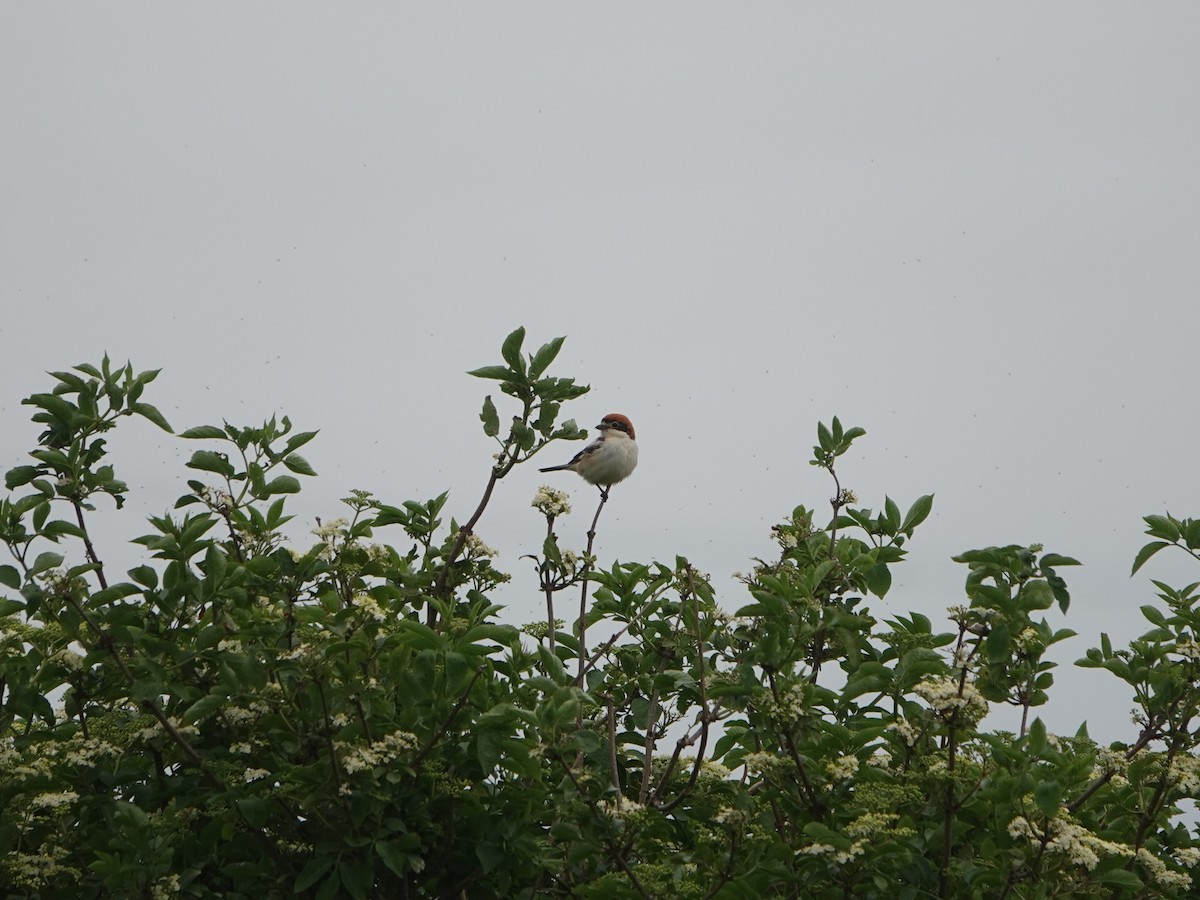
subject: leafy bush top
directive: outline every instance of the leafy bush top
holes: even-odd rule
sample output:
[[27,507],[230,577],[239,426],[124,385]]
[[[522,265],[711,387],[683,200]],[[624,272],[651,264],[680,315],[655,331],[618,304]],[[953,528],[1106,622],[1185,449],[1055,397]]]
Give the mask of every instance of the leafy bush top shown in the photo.
[[[499,619],[494,588],[508,579],[474,531],[498,481],[554,442],[587,436],[561,410],[588,388],[547,373],[564,339],[525,354],[523,328],[504,340],[500,363],[470,373],[496,383],[512,415],[486,397],[479,419],[498,450],[481,500],[466,521],[446,520],[447,494],[391,505],[362,490],[345,499],[346,513],[318,526],[308,547],[286,542],[287,501],[315,471],[299,452],[316,432],[295,432],[287,417],[254,427],[200,426],[179,435],[195,444],[186,493],[137,540],[146,558],[120,581],[104,566],[96,520],[105,494],[120,507],[128,490],[106,457],[105,434],[131,414],[171,429],[142,393],[158,374],[102,363],[54,373],[54,389],[27,399],[44,431],[30,463],[9,471],[0,511],[0,537],[12,556],[0,569],[0,884],[11,897],[729,897],[1186,897],[1200,842],[1180,820],[1180,804],[1200,792],[1196,731],[1199,654],[1195,583],[1179,590],[1157,582],[1159,604],[1143,607],[1152,629],[1120,650],[1107,637],[1078,664],[1106,670],[1133,688],[1139,713],[1129,741],[1099,747],[1083,732],[1058,738],[1030,715],[1054,684],[1047,650],[1073,632],[1051,629],[1041,613],[1071,601],[1060,571],[1076,561],[1026,545],[965,552],[966,596],[943,627],[916,613],[877,619],[870,598],[883,598],[934,498],[868,509],[840,482],[836,462],[864,430],[820,424],[812,461],[835,482],[829,517],[799,505],[773,531],[775,550],[748,573],[734,614],[719,607],[708,579],[687,559],[597,567],[593,544],[608,495],[600,495],[582,554],[561,548],[557,531],[570,506],[563,492],[542,487],[532,503],[547,525],[542,547],[530,549],[548,609],[545,623],[520,629]],[[1153,515],[1135,570],[1168,545],[1200,552],[1200,522]],[[1022,711],[1018,733],[983,731],[979,721],[997,703]]]

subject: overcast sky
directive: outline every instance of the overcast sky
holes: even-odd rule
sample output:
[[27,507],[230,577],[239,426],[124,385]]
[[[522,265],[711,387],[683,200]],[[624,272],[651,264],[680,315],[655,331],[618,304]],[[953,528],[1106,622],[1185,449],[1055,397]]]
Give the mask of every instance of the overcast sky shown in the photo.
[[[486,385],[463,372],[498,360],[502,337],[523,323],[532,345],[569,335],[556,369],[594,387],[570,412],[586,427],[619,410],[637,426],[642,464],[606,510],[597,545],[602,561],[687,557],[713,576],[727,610],[745,602],[731,574],[774,552],[768,528],[800,503],[826,510],[831,484],[807,463],[819,419],[868,429],[839,472],[867,506],[937,492],[936,506],[877,616],[919,610],[936,617],[961,599],[965,570],[949,557],[970,547],[1033,542],[1079,558],[1063,661],[1078,659],[1105,629],[1121,642],[1147,628],[1136,608],[1154,599],[1147,575],[1182,583],[1200,579],[1196,568],[1162,557],[1131,581],[1145,513],[1199,514],[1195,356],[1199,315],[1200,6],[1190,3],[804,4],[800,3],[4,4],[0,23],[0,467],[21,464],[37,433],[20,399],[51,384],[43,372],[110,355],[164,372],[148,394],[178,430],[204,423],[254,424],[277,411],[323,433],[304,453],[322,475],[291,505],[305,527],[340,514],[336,499],[364,487],[390,504],[451,490],[450,512],[464,519],[478,502],[493,452],[476,418]],[[528,502],[548,479],[573,491],[577,508],[559,533],[579,547],[596,493],[569,473],[541,476],[528,466],[506,478],[478,529],[516,579],[504,598],[514,623],[539,618],[543,606],[520,554],[538,549],[541,524]],[[136,494],[125,511],[103,515],[99,552],[127,567],[137,558],[123,542],[182,493],[190,445],[134,421],[112,443],[116,465]],[[1109,675],[1063,666],[1051,730],[1072,733],[1084,717],[1098,738],[1132,737],[1128,696]],[[578,446],[564,445],[543,464],[565,460]]]

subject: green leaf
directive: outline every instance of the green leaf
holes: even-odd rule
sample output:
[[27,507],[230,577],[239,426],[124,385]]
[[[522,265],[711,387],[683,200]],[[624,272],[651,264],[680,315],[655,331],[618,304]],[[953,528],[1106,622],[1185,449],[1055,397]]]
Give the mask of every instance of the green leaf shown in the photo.
[[499,422],[498,413],[490,395],[486,395],[482,410],[480,414],[480,418],[482,422],[485,435],[489,437],[496,437],[499,432]]
[[1106,871],[1097,871],[1093,876],[1097,882],[1135,890],[1140,890],[1143,886],[1143,882],[1135,873],[1119,868]]
[[63,520],[54,520],[45,525],[41,530],[43,536],[55,541],[60,537],[65,535],[75,537],[82,539],[86,537],[86,533],[76,524]]
[[892,575],[888,566],[882,563],[878,563],[865,570],[866,585],[869,591],[880,598],[884,598],[892,585]]
[[270,808],[266,800],[258,797],[247,797],[236,800],[238,809],[251,827],[256,828],[262,828],[268,820]]
[[183,721],[188,724],[193,724],[205,718],[220,709],[229,702],[228,698],[219,693],[213,693],[205,696],[189,707],[183,714]]
[[130,577],[135,582],[147,588],[152,589],[156,588],[158,584],[158,576],[156,570],[146,564],[127,571]]
[[1141,548],[1134,561],[1131,572],[1131,576],[1136,573],[1149,559],[1165,547],[1172,546],[1171,543],[1164,541],[1156,541],[1147,544]]
[[97,606],[140,593],[139,589],[135,585],[125,582],[120,582],[90,595],[90,605]]
[[1149,527],[1146,532],[1152,536],[1174,542],[1182,536],[1179,523],[1169,516],[1152,515],[1144,517],[1144,521]]
[[64,559],[64,555],[47,552],[39,553],[28,573],[32,577],[61,565]]
[[11,490],[29,483],[41,474],[39,467],[26,465],[13,468],[8,471],[5,478],[6,487]]
[[472,376],[487,379],[502,381],[511,381],[517,378],[517,374],[506,367],[502,366],[487,366],[478,369],[472,370],[466,373]]
[[[298,876],[294,884],[294,893],[298,895],[305,891],[319,880],[333,865],[336,859],[318,857],[309,860]],[[399,875],[403,875],[404,871],[392,869]],[[392,867],[381,852],[381,858]]]
[[131,405],[131,410],[135,413],[147,419],[169,433],[173,433],[173,430],[165,418],[157,408],[150,404],[141,402],[136,402]]
[[923,522],[929,515],[932,509],[934,498],[934,494],[920,496],[909,508],[900,527],[901,532],[907,533]]
[[[389,869],[396,875],[403,877],[407,874],[406,857],[392,842],[384,841],[377,841],[373,846],[378,856]],[[297,884],[297,894],[299,889],[299,878]],[[315,882],[315,878],[309,884]]]
[[832,451],[834,444],[833,439],[827,426],[823,422],[818,422],[818,441],[821,449],[828,451]]
[[542,346],[532,358],[529,374],[531,378],[536,379],[544,372],[557,356],[566,336],[553,339]]
[[522,344],[526,333],[524,327],[519,327],[507,336],[501,348],[501,355],[510,368],[523,378],[525,374],[525,361],[521,353]]
[[1077,566],[1082,565],[1079,561],[1074,558],[1054,553],[1047,553],[1040,558],[1039,564],[1042,568],[1060,566]]
[[1144,617],[1153,624],[1163,628],[1167,627],[1167,620],[1163,613],[1158,608],[1151,605],[1143,605],[1140,608]]
[[264,494],[268,495],[284,493],[299,493],[302,489],[299,480],[292,476],[284,475],[275,478],[265,485],[263,490]]
[[[295,434],[289,438],[284,448],[284,454],[289,454],[313,440],[319,433],[319,429],[314,431],[302,432]],[[284,417],[286,422],[288,417]]]
[[8,587],[14,590],[18,590],[21,585],[21,577],[19,572],[14,566],[8,565],[0,566],[0,585]]
[[1043,781],[1035,788],[1034,795],[1035,802],[1042,813],[1048,818],[1053,818],[1061,811],[1062,793],[1062,785],[1053,781]]
[[186,466],[197,470],[212,472],[227,477],[231,477],[235,474],[235,470],[225,454],[206,450],[201,450],[194,453]]
[[223,440],[227,438],[226,432],[221,428],[214,426],[204,425],[191,428],[178,435],[179,437],[187,439],[216,439]]
[[292,453],[283,459],[284,465],[290,470],[299,474],[309,476],[315,476],[317,474],[305,458],[296,453]]

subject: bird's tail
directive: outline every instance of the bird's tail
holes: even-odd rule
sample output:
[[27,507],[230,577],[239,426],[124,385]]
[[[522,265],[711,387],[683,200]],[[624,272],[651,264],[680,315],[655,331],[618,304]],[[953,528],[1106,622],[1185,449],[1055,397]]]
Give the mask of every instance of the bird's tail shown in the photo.
[[570,468],[570,464],[565,464],[549,467],[539,469],[539,471],[544,473],[547,472],[566,470]]

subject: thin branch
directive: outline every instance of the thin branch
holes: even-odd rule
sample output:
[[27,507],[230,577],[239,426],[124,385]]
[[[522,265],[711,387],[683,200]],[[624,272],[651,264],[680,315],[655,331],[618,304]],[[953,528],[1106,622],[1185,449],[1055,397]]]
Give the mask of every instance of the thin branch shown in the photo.
[[619,778],[616,736],[615,709],[612,694],[604,694],[603,698],[607,706],[607,722],[610,758],[611,780],[615,796],[615,806],[618,813],[621,811],[623,798]]
[[98,557],[85,524],[82,507],[78,499],[72,499],[72,504],[76,514],[78,525],[83,535],[86,557],[88,561],[96,566],[96,576],[101,589],[107,589],[108,585],[104,572],[103,564]]
[[588,540],[585,552],[584,564],[581,574],[581,585],[580,608],[578,623],[578,640],[579,648],[578,652],[577,685],[582,687],[585,670],[586,642],[585,634],[586,630],[586,619],[588,588],[593,562],[593,549],[597,525],[602,511],[608,499],[608,489],[600,487],[600,500],[587,535]]

